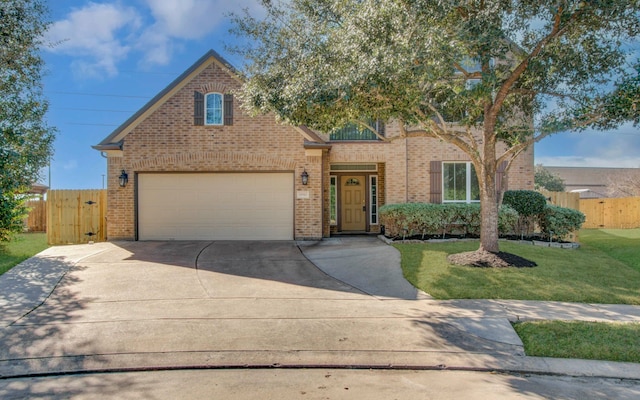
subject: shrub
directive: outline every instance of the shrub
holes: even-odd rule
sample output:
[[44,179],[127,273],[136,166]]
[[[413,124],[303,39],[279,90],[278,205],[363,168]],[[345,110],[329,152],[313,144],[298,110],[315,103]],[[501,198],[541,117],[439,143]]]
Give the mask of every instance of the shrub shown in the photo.
[[513,190],[504,192],[503,204],[511,207],[519,214],[519,218],[515,228],[515,232],[527,236],[532,234],[535,226],[535,222],[544,211],[547,204],[546,199],[541,193],[529,190]]
[[[420,203],[407,203],[405,204],[394,204],[382,206],[379,211],[381,224],[385,226],[385,235],[389,237],[436,236],[443,236],[448,233],[479,236],[480,232],[481,216],[479,204],[442,204]],[[500,209],[499,218],[499,230],[502,235],[513,232],[518,216],[517,212],[510,207],[504,206]]]
[[547,205],[543,213],[540,214],[538,222],[544,237],[548,239],[551,238],[561,239],[573,232],[580,229],[585,220],[585,216],[582,212],[573,209],[555,206],[551,205]]
[[499,234],[502,236],[516,232],[516,230],[520,216],[517,211],[510,206],[503,204],[500,208],[498,218],[498,224]]

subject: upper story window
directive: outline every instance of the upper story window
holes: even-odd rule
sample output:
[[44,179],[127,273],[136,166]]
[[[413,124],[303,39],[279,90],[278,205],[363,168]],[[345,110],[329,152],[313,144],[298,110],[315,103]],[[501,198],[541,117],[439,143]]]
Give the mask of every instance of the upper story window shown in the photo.
[[[358,124],[350,123],[330,133],[330,140],[335,141],[346,141],[369,140],[379,140],[378,136],[372,131]],[[378,121],[369,121],[369,124],[377,130],[379,134],[384,135],[385,126],[382,121],[376,120]]]
[[224,94],[213,92],[205,94],[199,91],[194,91],[194,125],[208,125],[210,126],[233,125],[233,95],[229,93]]
[[219,93],[208,93],[205,97],[205,125],[223,125],[223,95]]
[[442,162],[442,186],[443,202],[455,202],[468,203],[480,201],[480,196],[479,185],[475,169],[471,162]]

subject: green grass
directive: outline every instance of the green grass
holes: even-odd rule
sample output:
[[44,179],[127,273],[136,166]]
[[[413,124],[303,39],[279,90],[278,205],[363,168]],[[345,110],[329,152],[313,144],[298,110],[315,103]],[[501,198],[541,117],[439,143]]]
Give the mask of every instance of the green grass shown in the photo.
[[607,229],[597,230],[594,229],[590,230],[584,230],[580,232],[579,239],[582,244],[599,250],[607,254],[611,257],[622,262],[640,272],[640,229],[628,229],[624,230],[620,229],[615,230],[611,229]]
[[640,228],[629,231],[597,231],[585,230],[580,232],[581,247],[576,250],[540,247],[509,242],[500,242],[501,250],[535,261],[539,266],[532,268],[479,268],[450,265],[446,259],[447,255],[477,249],[478,242],[427,243],[423,244],[396,244],[402,255],[402,266],[405,277],[415,286],[438,299],[506,299],[559,301],[593,303],[630,304],[640,305]]
[[19,234],[13,241],[6,243],[0,243],[0,275],[4,273],[16,265],[25,260],[40,252],[48,247],[47,242],[46,234],[42,233]]
[[530,356],[589,359],[640,363],[640,323],[618,323],[547,321],[540,322],[520,322],[514,324],[514,328],[522,339],[526,354]]

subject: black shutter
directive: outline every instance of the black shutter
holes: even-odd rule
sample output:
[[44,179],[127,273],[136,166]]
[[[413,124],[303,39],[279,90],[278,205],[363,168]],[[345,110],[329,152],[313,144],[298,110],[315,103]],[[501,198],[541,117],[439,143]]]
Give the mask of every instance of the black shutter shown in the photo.
[[233,94],[224,94],[224,125],[233,125]]
[[430,202],[438,204],[442,202],[442,161],[430,161]]
[[205,112],[204,107],[205,99],[204,94],[194,90],[194,125],[200,126],[204,125],[204,116]]

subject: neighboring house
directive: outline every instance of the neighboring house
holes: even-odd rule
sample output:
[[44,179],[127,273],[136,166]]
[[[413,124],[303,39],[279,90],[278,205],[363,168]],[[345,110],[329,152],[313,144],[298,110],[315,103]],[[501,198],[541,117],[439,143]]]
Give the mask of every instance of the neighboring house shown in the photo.
[[[348,126],[329,134],[321,134],[304,127],[295,127],[278,124],[273,115],[248,116],[233,95],[242,83],[239,73],[214,51],[209,52],[94,148],[104,153],[108,160],[108,194],[107,231],[109,240],[214,240],[231,239],[270,240],[317,239],[337,233],[380,232],[378,209],[383,204],[413,202],[477,202],[477,182],[465,154],[453,146],[432,138],[410,138],[385,142],[354,126]],[[512,189],[533,189],[533,150],[528,150],[518,158],[503,181]],[[399,136],[398,125],[390,123],[383,127],[387,137]]]
[[631,194],[622,192],[617,184],[634,176],[639,176],[640,172],[640,168],[611,168],[589,167],[565,167],[543,166],[549,172],[560,177],[564,181],[565,187],[565,191],[570,192],[580,193],[580,198],[628,197]]

